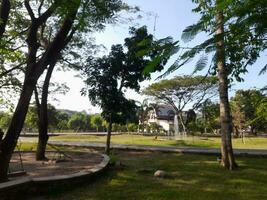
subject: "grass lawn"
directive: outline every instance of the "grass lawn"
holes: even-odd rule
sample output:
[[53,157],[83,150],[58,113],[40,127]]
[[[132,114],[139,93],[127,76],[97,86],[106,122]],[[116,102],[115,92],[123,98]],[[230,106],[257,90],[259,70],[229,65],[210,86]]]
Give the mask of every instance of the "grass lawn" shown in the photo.
[[[190,147],[214,148],[219,148],[221,143],[220,137],[211,137],[207,138],[195,137],[189,137],[184,140],[159,140],[161,139],[155,140],[155,136],[150,136],[132,135],[124,134],[122,135],[113,135],[111,139],[112,143],[116,144],[137,145],[165,146]],[[245,138],[245,145],[240,138],[233,138],[233,147],[239,149],[267,149],[267,138]],[[50,137],[50,141],[78,141],[99,142],[103,143],[107,140],[105,136],[76,135],[63,135],[61,136],[56,136]]]
[[[121,169],[112,168],[101,177],[91,184],[85,184],[74,186],[69,190],[62,188],[56,188],[50,192],[47,196],[39,197],[34,197],[31,199],[47,199],[70,200],[100,200],[107,199],[114,200],[125,199],[130,200],[134,199],[138,200],[147,199],[155,200],[160,199],[183,200],[187,199],[194,200],[223,200],[227,199],[232,200],[260,200],[267,199],[267,172],[266,168],[267,164],[267,159],[259,158],[238,158],[239,170],[233,172],[224,170],[217,162],[215,156],[191,155],[186,155],[169,153],[133,152],[117,152],[112,156],[121,161],[125,166]],[[153,177],[153,172],[158,169],[166,170],[170,178],[159,179]]]

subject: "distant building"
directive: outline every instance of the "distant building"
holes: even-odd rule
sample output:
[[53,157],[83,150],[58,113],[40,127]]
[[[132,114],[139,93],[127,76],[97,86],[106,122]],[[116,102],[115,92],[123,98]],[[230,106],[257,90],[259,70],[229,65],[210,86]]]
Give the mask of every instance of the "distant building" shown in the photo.
[[155,105],[153,109],[149,111],[148,116],[148,124],[155,123],[161,126],[164,130],[168,132],[171,130],[173,130],[174,122],[175,111],[172,106],[166,105]]
[[[175,110],[172,106],[163,104],[159,104],[159,105],[152,106],[154,107],[148,113],[148,117],[147,124],[155,123],[159,125],[168,133],[173,133],[174,131],[174,124]],[[195,113],[193,110],[188,110],[190,111],[183,111],[183,118],[185,122],[186,123],[187,123],[187,119],[191,121],[192,119],[192,115],[194,119]]]

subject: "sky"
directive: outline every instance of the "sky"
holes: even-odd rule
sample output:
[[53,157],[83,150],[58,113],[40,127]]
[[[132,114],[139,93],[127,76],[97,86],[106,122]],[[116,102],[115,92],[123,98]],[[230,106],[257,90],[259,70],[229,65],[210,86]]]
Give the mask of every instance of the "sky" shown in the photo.
[[[129,26],[141,26],[146,25],[150,33],[154,33],[156,39],[164,38],[170,36],[177,40],[181,40],[182,31],[188,26],[196,22],[199,18],[198,14],[191,12],[195,5],[189,0],[126,0],[124,1],[130,5],[136,5],[140,7],[142,18],[129,23],[125,23],[118,25],[107,25],[107,26],[104,32],[94,34],[97,44],[103,44],[108,50],[114,44],[123,44],[124,38],[128,37]],[[60,109],[65,109],[81,111],[85,111],[89,113],[98,113],[102,111],[100,109],[91,105],[87,97],[81,97],[80,92],[84,85],[81,79],[76,77],[77,73],[69,71],[70,72],[60,72],[56,72],[52,79],[67,84],[70,90],[66,95],[56,95],[57,101],[49,102]],[[234,84],[230,92],[230,96],[234,94],[234,91],[240,89],[261,88],[267,84],[267,74],[258,76],[260,69],[266,64],[267,52],[263,52],[261,56],[256,63],[248,68],[248,73],[242,76],[245,81],[240,83],[234,83]],[[194,63],[197,61],[193,61],[186,65],[169,76],[168,78],[178,75],[192,74]],[[186,44],[180,41],[180,46],[191,47],[207,39],[203,33],[202,34],[193,41]],[[133,91],[127,91],[126,96],[131,99],[142,101],[145,97]],[[162,73],[154,73],[150,81],[141,82],[141,88],[143,88],[156,81],[154,80]],[[176,60],[174,56],[168,63],[165,68]]]

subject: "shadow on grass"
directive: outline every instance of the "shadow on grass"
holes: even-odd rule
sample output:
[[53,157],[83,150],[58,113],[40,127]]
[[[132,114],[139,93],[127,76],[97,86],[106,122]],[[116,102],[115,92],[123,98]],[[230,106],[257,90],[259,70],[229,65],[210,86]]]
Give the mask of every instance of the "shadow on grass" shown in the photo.
[[[189,199],[196,200],[203,199],[207,200],[212,199],[220,200],[229,199],[267,199],[267,193],[266,189],[267,181],[267,174],[266,169],[267,163],[267,159],[251,158],[238,158],[240,167],[238,171],[227,171],[218,164],[215,156],[191,155],[186,155],[169,153],[131,152],[113,151],[117,158],[122,162],[124,167],[120,168],[111,168],[90,184],[87,182],[69,188],[61,187],[50,190],[48,194],[44,194],[43,199],[59,199],[63,200],[82,199],[154,199]],[[153,176],[154,171],[159,169],[167,171],[171,176],[162,180]],[[143,170],[148,170],[144,173],[139,172]],[[37,196],[31,199],[38,199]]]

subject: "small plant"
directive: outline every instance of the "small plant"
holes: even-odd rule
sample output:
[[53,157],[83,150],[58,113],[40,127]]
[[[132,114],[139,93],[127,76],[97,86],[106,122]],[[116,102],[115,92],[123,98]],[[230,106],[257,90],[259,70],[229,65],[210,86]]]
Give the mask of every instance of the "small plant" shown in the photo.
[[114,166],[118,160],[118,156],[112,151],[110,155],[109,154],[110,159],[109,164],[112,166]]

